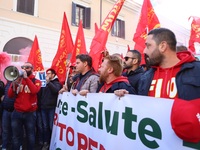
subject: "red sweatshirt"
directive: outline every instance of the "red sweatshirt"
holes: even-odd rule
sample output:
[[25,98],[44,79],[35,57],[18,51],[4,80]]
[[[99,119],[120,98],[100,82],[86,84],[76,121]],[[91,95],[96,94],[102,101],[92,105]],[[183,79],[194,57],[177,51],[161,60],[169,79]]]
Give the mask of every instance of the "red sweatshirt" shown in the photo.
[[[21,84],[19,92],[17,95],[16,99],[14,103],[14,109],[20,112],[32,112],[36,110],[37,108],[37,94],[39,91],[41,87],[41,81],[33,78],[35,78],[35,76],[33,75],[31,75],[27,78],[23,78]],[[14,97],[17,90],[17,87],[15,87],[15,90],[14,92],[13,89],[13,88],[12,83],[8,91],[8,96],[10,97]]]
[[177,97],[177,93],[178,93],[175,80],[177,73],[179,72],[182,65],[183,64],[187,62],[191,62],[196,60],[195,59],[193,55],[192,56],[190,52],[179,52],[181,53],[177,53],[177,55],[180,60],[176,65],[170,68],[161,68],[158,66],[154,66],[152,67],[157,69],[155,72],[154,77],[151,84],[149,91],[149,96],[166,98],[170,98],[172,99]]

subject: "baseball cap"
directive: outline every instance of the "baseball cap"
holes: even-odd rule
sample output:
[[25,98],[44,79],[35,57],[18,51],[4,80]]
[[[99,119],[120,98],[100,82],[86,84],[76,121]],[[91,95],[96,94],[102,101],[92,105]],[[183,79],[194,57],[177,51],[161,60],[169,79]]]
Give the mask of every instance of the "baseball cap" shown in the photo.
[[176,98],[174,101],[171,112],[171,122],[172,128],[178,137],[182,139],[187,142],[191,142],[196,143],[200,141],[200,99],[191,100],[189,101]]

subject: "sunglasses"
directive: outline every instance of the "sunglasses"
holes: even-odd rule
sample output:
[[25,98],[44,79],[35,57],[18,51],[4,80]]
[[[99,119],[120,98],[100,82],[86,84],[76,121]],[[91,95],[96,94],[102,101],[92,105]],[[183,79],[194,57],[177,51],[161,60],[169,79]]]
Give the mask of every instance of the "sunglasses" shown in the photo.
[[136,59],[138,58],[129,57],[125,56],[127,57],[124,57],[125,61],[128,61],[128,59]]
[[22,69],[26,69],[33,68],[31,66],[21,66]]

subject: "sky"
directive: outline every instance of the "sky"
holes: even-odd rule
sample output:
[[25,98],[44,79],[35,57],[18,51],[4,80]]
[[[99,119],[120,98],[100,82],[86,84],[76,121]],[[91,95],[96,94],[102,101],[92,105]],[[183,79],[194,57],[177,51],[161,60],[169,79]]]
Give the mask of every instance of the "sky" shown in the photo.
[[[157,14],[161,15],[184,27],[190,30],[191,28],[191,20],[189,20],[187,19],[191,16],[195,16],[200,17],[200,0],[151,0],[151,2],[156,13]],[[128,1],[132,1],[136,2],[140,4],[143,4],[143,0],[126,0]]]

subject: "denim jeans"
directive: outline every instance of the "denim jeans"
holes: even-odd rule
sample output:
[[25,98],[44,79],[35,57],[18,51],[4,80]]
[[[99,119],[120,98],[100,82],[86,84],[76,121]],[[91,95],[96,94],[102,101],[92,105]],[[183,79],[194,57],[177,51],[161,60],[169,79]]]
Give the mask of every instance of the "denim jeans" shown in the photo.
[[2,148],[8,149],[7,148],[9,144],[10,146],[12,139],[12,135],[11,120],[11,114],[13,113],[6,110],[3,110],[2,119]]
[[36,137],[37,141],[36,142],[40,143],[44,143],[44,133],[43,126],[42,117],[41,110],[37,110],[36,112],[37,116],[36,123],[36,133],[37,139]]
[[12,126],[13,136],[13,150],[19,150],[22,142],[23,141],[22,136],[23,138],[23,127],[24,127],[26,135],[27,143],[27,150],[34,150],[35,148],[35,134],[36,116],[36,112],[19,112],[15,110],[14,110],[11,117],[12,121],[11,126]]
[[51,136],[53,125],[55,110],[55,108],[50,108],[52,109],[41,109],[42,119],[44,130],[44,142],[50,143]]

